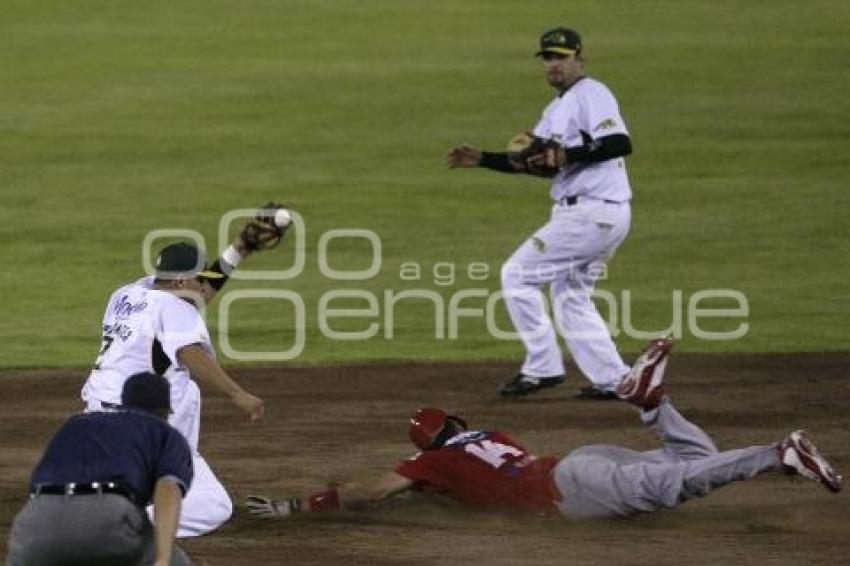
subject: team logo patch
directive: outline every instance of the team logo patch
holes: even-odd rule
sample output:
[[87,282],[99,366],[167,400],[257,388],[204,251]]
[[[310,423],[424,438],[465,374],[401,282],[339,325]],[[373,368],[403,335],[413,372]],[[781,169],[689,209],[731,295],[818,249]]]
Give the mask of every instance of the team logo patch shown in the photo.
[[532,238],[532,243],[537,251],[542,253],[546,251],[547,245],[543,240],[536,236]]
[[596,131],[609,129],[615,127],[616,123],[614,119],[608,118],[599,123],[593,130],[595,133]]

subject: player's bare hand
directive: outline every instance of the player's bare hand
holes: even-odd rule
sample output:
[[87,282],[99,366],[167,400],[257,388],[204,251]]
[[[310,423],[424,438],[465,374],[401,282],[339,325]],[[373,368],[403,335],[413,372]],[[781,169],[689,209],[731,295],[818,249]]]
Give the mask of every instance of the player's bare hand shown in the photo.
[[482,156],[482,151],[477,148],[466,144],[463,144],[452,149],[447,155],[447,163],[450,168],[468,168],[477,167],[480,163]]
[[264,402],[260,398],[243,391],[234,395],[232,398],[234,404],[249,415],[252,422],[262,420],[264,416]]

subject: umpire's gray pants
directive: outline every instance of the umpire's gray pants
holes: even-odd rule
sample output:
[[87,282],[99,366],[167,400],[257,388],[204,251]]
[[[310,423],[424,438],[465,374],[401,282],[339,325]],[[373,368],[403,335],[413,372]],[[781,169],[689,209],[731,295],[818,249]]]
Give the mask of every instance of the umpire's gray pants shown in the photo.
[[[146,565],[154,563],[156,550],[153,527],[144,511],[122,496],[113,494],[93,494],[68,496],[43,494],[31,498],[14,520],[9,537],[6,566]],[[191,562],[183,551],[175,546],[171,561],[172,566],[190,566]]]
[[647,452],[640,452],[616,446],[604,445],[587,446],[574,450],[559,462],[554,471],[556,484],[564,499],[557,505],[561,513],[571,519],[622,516],[654,511],[662,507],[671,508],[692,498],[705,496],[711,491],[736,480],[749,479],[761,473],[779,468],[780,460],[776,445],[755,447],[719,452],[710,438],[699,428],[688,421],[665,399],[657,410],[641,414],[642,418],[663,440],[663,448]]

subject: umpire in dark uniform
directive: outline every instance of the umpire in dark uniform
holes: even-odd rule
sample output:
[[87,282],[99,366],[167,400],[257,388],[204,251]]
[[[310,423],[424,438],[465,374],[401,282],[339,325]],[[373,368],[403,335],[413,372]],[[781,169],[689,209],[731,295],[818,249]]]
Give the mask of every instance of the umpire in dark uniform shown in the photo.
[[[10,534],[6,566],[77,565],[191,565],[185,553],[173,544],[182,500],[192,480],[192,458],[186,439],[166,422],[170,409],[169,382],[161,376],[142,372],[131,377],[124,384],[121,406],[114,411],[82,413],[71,417],[55,435],[31,476],[29,500],[15,519]],[[144,507],[152,502],[154,507],[154,527],[149,519]]]

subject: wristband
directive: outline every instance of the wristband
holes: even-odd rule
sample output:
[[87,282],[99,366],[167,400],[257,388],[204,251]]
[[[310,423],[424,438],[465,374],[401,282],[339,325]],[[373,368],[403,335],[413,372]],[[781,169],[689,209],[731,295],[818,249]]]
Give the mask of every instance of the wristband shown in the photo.
[[308,509],[312,512],[323,512],[341,510],[341,503],[338,490],[336,488],[324,491],[315,493],[310,496],[308,500]]
[[222,254],[221,258],[225,262],[234,268],[236,268],[243,258],[233,245],[230,245]]

